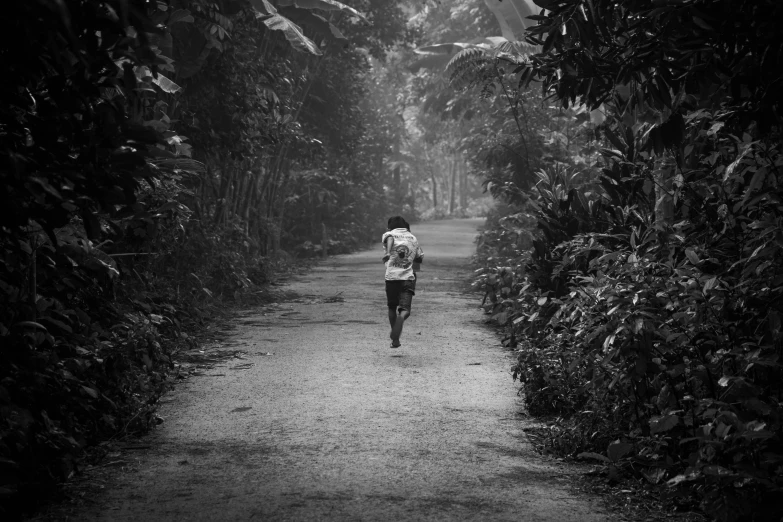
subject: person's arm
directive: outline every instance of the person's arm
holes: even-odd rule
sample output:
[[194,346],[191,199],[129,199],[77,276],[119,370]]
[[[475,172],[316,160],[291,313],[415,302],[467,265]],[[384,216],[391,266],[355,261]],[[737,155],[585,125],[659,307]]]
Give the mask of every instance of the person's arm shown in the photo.
[[416,247],[416,251],[415,256],[413,260],[413,270],[415,274],[420,270],[424,254],[417,242]]
[[386,263],[390,258],[394,242],[394,238],[390,235],[384,239],[385,254],[382,259],[382,262]]
[[423,263],[424,252],[421,248],[417,242],[416,249],[416,253],[414,259],[414,263],[418,263],[419,264]]

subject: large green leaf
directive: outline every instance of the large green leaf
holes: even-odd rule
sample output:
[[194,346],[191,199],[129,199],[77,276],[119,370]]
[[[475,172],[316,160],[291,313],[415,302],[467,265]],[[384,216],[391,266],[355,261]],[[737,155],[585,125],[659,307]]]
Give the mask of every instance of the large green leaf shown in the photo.
[[427,54],[407,67],[414,74],[423,69],[433,70],[434,69],[444,69],[452,57],[450,54]]
[[[314,42],[304,35],[301,28],[295,23],[279,13],[277,9],[271,4],[269,0],[250,0],[257,13],[257,17],[264,17],[263,23],[271,30],[281,31],[292,46],[297,50],[303,52],[308,52],[317,55],[322,54],[318,47]],[[287,2],[280,2],[281,6],[289,5],[293,5],[293,0]]]
[[183,89],[178,85],[162,74],[158,73],[157,77],[153,77],[152,82],[159,86],[164,92],[171,94],[175,93]]
[[255,9],[259,13],[269,15],[273,15],[277,14],[277,9],[273,6],[269,0],[249,0],[251,4]]
[[189,10],[185,9],[176,9],[168,18],[166,22],[166,26],[170,27],[176,23],[180,22],[187,23],[193,23],[195,20]]
[[496,17],[500,25],[503,36],[510,41],[519,41],[524,39],[524,35],[527,28],[535,23],[531,20],[527,19],[527,17],[539,14],[540,10],[534,3],[533,0],[484,0],[486,4]]
[[509,41],[503,37],[482,37],[466,42],[451,42],[419,47],[414,50],[415,53],[425,55],[451,55],[468,48],[474,48],[493,49]]
[[304,35],[300,27],[285,17],[279,14],[273,14],[263,20],[264,24],[271,30],[279,31],[283,32],[284,36],[295,49],[302,52],[308,52],[317,55],[322,54],[318,47],[314,42]]
[[428,55],[450,55],[473,46],[472,44],[459,42],[449,42],[447,43],[434,44],[432,45],[419,47],[414,50],[415,54]]
[[278,4],[282,7],[293,6],[306,9],[319,9],[327,11],[333,11],[337,10],[346,12],[365,21],[367,21],[365,16],[355,9],[349,6],[335,0],[280,0]]

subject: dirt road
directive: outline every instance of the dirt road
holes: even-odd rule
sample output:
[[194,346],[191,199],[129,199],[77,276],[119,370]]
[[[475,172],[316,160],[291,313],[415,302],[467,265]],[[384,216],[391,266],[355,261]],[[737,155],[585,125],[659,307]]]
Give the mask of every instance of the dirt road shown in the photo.
[[521,405],[509,373],[511,359],[484,324],[475,296],[461,294],[478,220],[454,220],[415,225],[413,229],[426,253],[411,317],[405,326],[401,349],[391,350],[389,346],[380,244],[374,251],[332,258],[287,286],[301,298],[249,313],[238,319],[226,349],[242,350],[247,356],[220,364],[174,389],[160,413],[166,421],[146,440],[151,449],[127,452],[128,468],[116,473],[115,484],[96,499],[76,520],[219,520],[441,520],[594,521],[610,519],[598,506],[570,493],[568,471],[538,458],[526,442],[520,422]]

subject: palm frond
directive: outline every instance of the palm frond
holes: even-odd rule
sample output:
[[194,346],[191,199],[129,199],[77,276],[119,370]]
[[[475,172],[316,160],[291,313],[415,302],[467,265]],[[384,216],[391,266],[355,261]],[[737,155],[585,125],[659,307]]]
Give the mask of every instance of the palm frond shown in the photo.
[[459,88],[475,84],[478,79],[484,76],[483,72],[487,67],[492,65],[493,59],[490,51],[482,48],[475,47],[466,49],[456,54],[449,62],[446,67],[449,79],[451,85]]
[[525,42],[513,42],[499,38],[497,42],[491,42],[492,46],[481,45],[462,50],[455,55],[446,66],[450,84],[457,88],[481,86],[483,97],[490,96],[492,92],[497,73],[494,68],[500,62],[508,63],[518,66],[529,63],[532,56],[540,51],[539,47]]
[[148,159],[149,162],[158,167],[161,168],[174,171],[182,171],[194,174],[203,173],[207,172],[204,164],[198,161],[188,158],[177,157],[175,158],[160,158]]
[[538,46],[521,41],[511,41],[505,40],[496,45],[493,49],[497,56],[502,55],[500,54],[513,56],[513,61],[518,62],[529,60],[531,55],[539,53],[542,49]]

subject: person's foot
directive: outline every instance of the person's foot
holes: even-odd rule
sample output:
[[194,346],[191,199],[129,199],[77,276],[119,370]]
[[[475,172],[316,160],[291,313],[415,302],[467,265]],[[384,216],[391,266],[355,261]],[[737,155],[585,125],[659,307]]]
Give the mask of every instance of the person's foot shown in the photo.
[[392,329],[390,334],[390,338],[391,338],[393,342],[396,338],[398,342],[399,342],[403,329],[405,319],[402,315],[398,315],[396,318],[395,324]]

